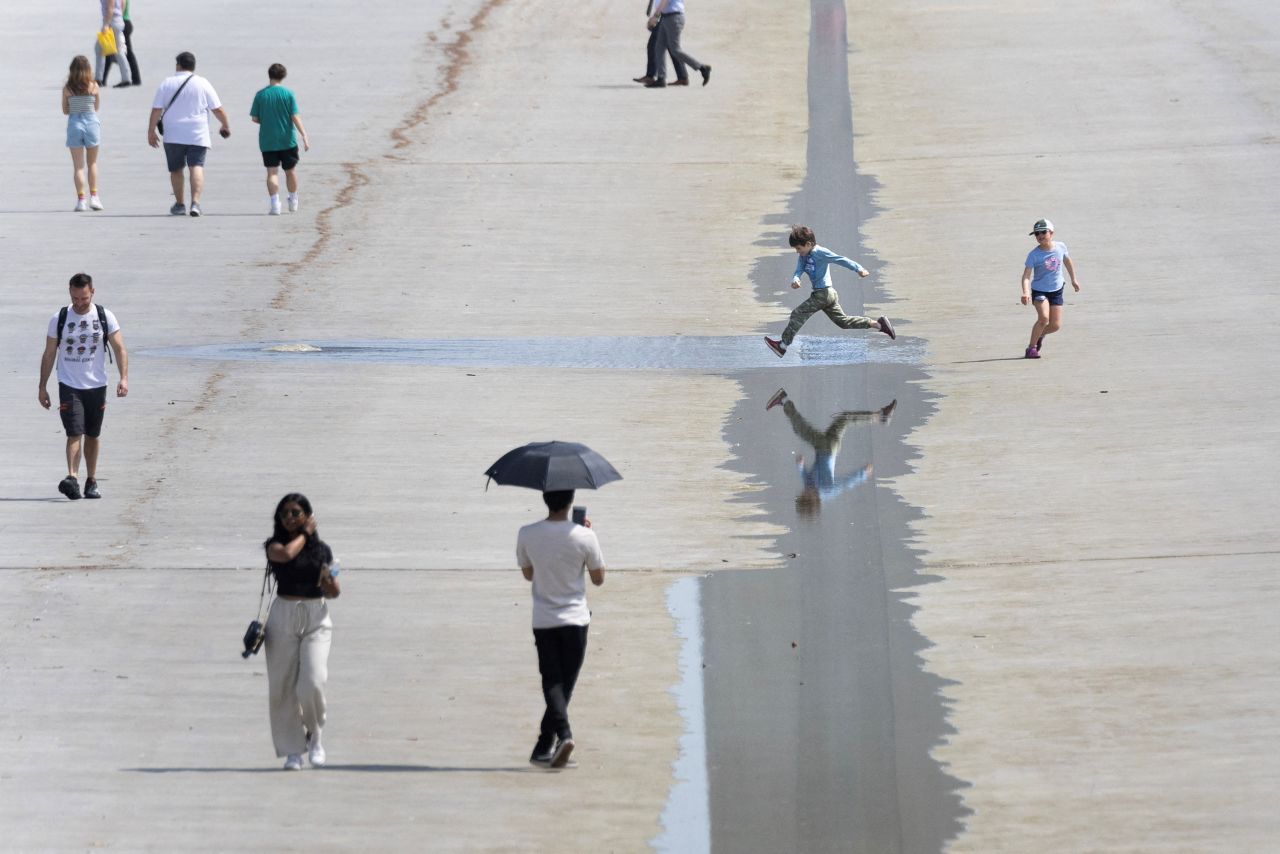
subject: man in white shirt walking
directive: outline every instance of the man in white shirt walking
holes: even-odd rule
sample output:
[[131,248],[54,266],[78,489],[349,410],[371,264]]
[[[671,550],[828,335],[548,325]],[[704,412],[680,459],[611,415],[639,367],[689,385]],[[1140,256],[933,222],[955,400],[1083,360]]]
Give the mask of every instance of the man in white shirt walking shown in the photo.
[[530,758],[532,765],[558,768],[567,767],[575,744],[566,711],[585,656],[590,615],[586,600],[584,574],[598,587],[604,583],[604,562],[598,541],[587,518],[580,525],[569,519],[574,491],[543,492],[543,499],[549,511],[546,519],[520,528],[517,544],[517,561],[526,580],[532,582],[532,623],[546,708],[541,723],[540,734]]
[[221,123],[220,134],[224,139],[230,136],[229,121],[216,92],[208,81],[194,74],[197,61],[192,53],[183,51],[176,58],[176,73],[165,79],[157,90],[153,102],[147,135],[148,143],[153,148],[159,147],[162,138],[175,201],[170,210],[171,215],[185,215],[183,169],[185,164],[190,174],[191,205],[190,214],[194,218],[203,214],[199,202],[203,187],[203,170],[206,156],[211,144],[207,114],[212,113]]
[[128,394],[128,356],[115,315],[103,307],[94,305],[92,279],[87,273],[77,273],[69,282],[71,304],[53,315],[49,322],[45,349],[41,360],[38,401],[46,410],[52,407],[46,386],[56,361],[59,393],[59,412],[67,435],[66,450],[68,474],[59,485],[59,491],[72,500],[80,499],[82,494],[77,480],[82,448],[87,470],[83,498],[100,499],[96,476],[100,432],[107,403],[105,353],[108,345],[113,349],[120,378],[115,392],[119,398]]

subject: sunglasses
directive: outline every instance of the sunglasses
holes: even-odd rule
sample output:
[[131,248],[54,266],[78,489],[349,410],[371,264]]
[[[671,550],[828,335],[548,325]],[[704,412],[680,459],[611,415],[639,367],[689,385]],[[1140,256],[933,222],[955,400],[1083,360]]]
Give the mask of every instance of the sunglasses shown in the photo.
[[1045,231],[1035,231],[1034,236],[1038,237],[1045,236],[1051,232]]
[[285,509],[281,512],[281,516],[284,517],[296,518],[305,516],[305,512],[299,508]]

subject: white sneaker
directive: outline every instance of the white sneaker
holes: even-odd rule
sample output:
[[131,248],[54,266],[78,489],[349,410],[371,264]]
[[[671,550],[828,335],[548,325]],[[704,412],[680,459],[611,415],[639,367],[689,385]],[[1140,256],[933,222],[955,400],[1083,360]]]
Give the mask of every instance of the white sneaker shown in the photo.
[[92,210],[97,211],[103,210],[104,207],[97,194],[91,194],[89,201],[89,206]]
[[297,771],[302,770],[303,766],[301,754],[291,754],[287,756],[283,769],[289,771]]
[[288,199],[288,212],[297,212],[299,208],[299,199],[297,195],[290,195]]
[[74,211],[77,212],[83,212],[88,210],[87,200],[83,198],[79,198],[75,206]]
[[326,761],[326,754],[317,733],[310,738],[308,757],[310,764],[314,767],[323,767]]
[[270,205],[268,213],[270,215],[277,216],[281,214],[281,206],[278,198],[274,198],[270,201]]

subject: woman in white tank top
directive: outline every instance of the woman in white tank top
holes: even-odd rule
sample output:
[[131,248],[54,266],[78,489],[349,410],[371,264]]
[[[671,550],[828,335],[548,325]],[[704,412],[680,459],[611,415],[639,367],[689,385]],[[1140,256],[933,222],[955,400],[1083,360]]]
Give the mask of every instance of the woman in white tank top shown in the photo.
[[66,145],[70,151],[74,169],[73,175],[78,198],[74,211],[99,210],[104,209],[97,192],[98,176],[97,163],[100,144],[100,121],[97,113],[100,103],[100,90],[92,75],[92,69],[86,56],[78,55],[71,62],[67,81],[62,91],[62,112],[67,116]]

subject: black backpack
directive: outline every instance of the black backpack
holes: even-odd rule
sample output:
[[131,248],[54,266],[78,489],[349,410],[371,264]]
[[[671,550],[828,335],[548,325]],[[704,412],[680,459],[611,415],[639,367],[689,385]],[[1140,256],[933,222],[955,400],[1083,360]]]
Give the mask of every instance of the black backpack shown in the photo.
[[[107,342],[108,332],[106,314],[105,308],[101,305],[95,304],[100,325],[102,332],[102,345],[108,361],[113,363],[112,352]],[[60,309],[58,320],[56,337],[60,344],[62,339],[62,332],[66,324],[69,307],[65,306]]]

